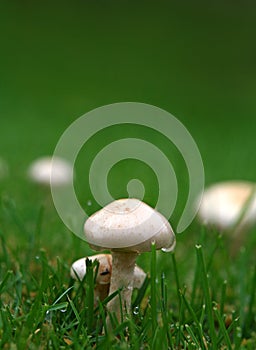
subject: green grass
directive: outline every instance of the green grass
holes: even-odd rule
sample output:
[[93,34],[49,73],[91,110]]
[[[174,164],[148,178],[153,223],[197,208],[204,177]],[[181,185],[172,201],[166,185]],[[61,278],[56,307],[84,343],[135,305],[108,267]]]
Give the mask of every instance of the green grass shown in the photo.
[[[46,251],[41,249],[36,237],[30,248],[30,254],[20,246],[5,240],[5,232],[1,231],[1,250],[0,290],[1,296],[0,327],[0,349],[60,349],[64,348],[85,349],[160,349],[255,349],[256,339],[255,328],[256,324],[255,313],[256,271],[253,246],[255,239],[248,239],[243,249],[234,258],[229,255],[229,240],[215,233],[202,230],[201,237],[197,238],[196,244],[192,232],[189,239],[182,235],[177,236],[178,244],[174,254],[158,252],[152,246],[152,252],[140,256],[138,262],[148,273],[148,277],[140,290],[134,291],[132,315],[121,324],[116,324],[111,333],[106,327],[106,304],[109,299],[105,300],[97,307],[93,308],[93,296],[95,264],[87,263],[88,273],[86,279],[80,283],[73,281],[68,274],[73,257],[67,251],[60,250],[59,257],[55,258]],[[78,251],[79,240],[68,241],[70,251]],[[17,217],[12,207],[13,218]],[[194,229],[200,229],[195,224]]]

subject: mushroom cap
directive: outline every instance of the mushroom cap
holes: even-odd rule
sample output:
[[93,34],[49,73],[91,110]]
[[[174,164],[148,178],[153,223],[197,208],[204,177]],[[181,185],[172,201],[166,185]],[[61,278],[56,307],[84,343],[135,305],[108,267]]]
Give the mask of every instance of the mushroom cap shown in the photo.
[[161,214],[140,200],[128,198],[129,199],[121,199],[114,201],[88,218],[84,226],[85,237],[88,243],[96,250],[107,249],[130,252],[128,251],[140,252],[151,251],[151,243],[155,242],[156,249],[165,248],[166,251],[174,249],[175,243],[175,236],[171,227],[167,219]]
[[28,175],[31,180],[37,183],[47,185],[51,184],[55,186],[64,185],[72,182],[73,176],[73,171],[72,167],[70,163],[64,159],[57,157],[42,157],[35,160],[30,166],[28,170]]
[[86,260],[87,258],[93,262],[98,259],[99,265],[98,273],[95,281],[99,284],[109,284],[110,282],[112,267],[112,256],[109,254],[98,254],[96,255],[79,259],[72,264],[70,271],[71,277],[75,279],[83,280],[84,277],[86,273]]
[[236,181],[229,181],[225,182],[217,183],[205,190],[201,202],[198,214],[199,220],[205,224],[210,225],[214,225],[219,228],[224,229],[230,229],[236,224],[242,213],[242,219],[239,225],[241,226],[250,225],[256,221],[256,185],[250,182]]
[[[96,280],[97,284],[110,284],[111,277],[112,271],[112,254],[98,254],[96,255],[79,259],[72,264],[70,271],[71,277],[75,279],[83,280],[86,273],[86,260],[87,258],[92,261],[99,260],[99,265],[98,274]],[[146,277],[146,274],[143,269],[135,265],[134,272],[134,276],[133,287],[139,289],[142,285]]]

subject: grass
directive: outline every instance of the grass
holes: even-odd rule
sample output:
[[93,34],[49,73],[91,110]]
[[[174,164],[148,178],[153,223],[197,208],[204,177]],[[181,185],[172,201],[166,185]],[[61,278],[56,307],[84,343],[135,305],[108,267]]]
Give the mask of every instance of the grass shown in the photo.
[[[153,245],[151,252],[140,256],[138,263],[145,269],[149,266],[148,277],[141,289],[133,293],[133,308],[130,317],[120,324],[115,323],[112,333],[106,327],[106,304],[110,297],[94,308],[93,299],[95,264],[87,264],[88,273],[85,280],[80,283],[74,281],[70,278],[69,271],[72,259],[67,252],[53,260],[45,250],[41,249],[36,238],[29,254],[11,242],[7,243],[5,232],[1,231],[1,273],[0,286],[1,300],[0,323],[0,349],[9,349],[119,349],[255,349],[256,339],[255,329],[256,323],[255,315],[256,271],[252,239],[247,241],[236,257],[231,257],[228,251],[228,239],[217,234],[203,229],[196,242],[191,232],[189,241],[184,235],[177,236],[178,242],[175,253],[156,252]],[[71,251],[78,251],[78,240],[69,241]],[[16,210],[12,208],[14,219]]]

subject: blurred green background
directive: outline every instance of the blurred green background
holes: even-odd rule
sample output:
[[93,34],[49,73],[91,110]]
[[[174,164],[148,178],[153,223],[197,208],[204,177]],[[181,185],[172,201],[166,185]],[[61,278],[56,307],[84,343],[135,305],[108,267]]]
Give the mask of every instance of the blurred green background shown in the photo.
[[[112,0],[106,1],[35,1],[1,0],[0,5],[0,26],[1,44],[0,67],[0,156],[9,163],[9,177],[0,180],[0,187],[3,209],[0,215],[0,227],[5,234],[17,237],[18,232],[33,232],[43,222],[42,233],[47,247],[49,237],[59,240],[71,236],[63,226],[52,206],[50,192],[29,183],[26,177],[27,168],[32,160],[40,156],[51,154],[62,133],[76,118],[97,107],[117,102],[131,101],[152,104],[168,111],[178,118],[187,128],[198,145],[205,167],[206,184],[227,179],[242,179],[255,181],[256,82],[255,5],[254,1],[116,1]],[[139,128],[121,128],[100,133],[91,144],[91,156],[112,139],[123,137],[140,137],[154,141],[159,148],[164,141],[161,137]],[[83,158],[78,164],[77,187],[81,202],[85,204],[90,197],[87,171],[89,166]],[[122,184],[120,178],[123,174],[129,179],[127,172],[133,166],[120,164],[120,168],[114,168],[110,185],[115,196],[124,196],[127,180]],[[186,170],[184,163],[172,145],[165,145],[175,152],[174,165],[177,177],[183,177]],[[139,176],[143,175],[150,186],[157,181],[149,170],[136,163]],[[155,190],[146,189],[148,201],[154,202]],[[184,201],[187,190],[185,177],[184,192],[180,191],[180,207]],[[97,210],[97,205],[93,204],[90,211]],[[136,176],[133,170],[130,176]],[[17,225],[14,229],[13,220]]]

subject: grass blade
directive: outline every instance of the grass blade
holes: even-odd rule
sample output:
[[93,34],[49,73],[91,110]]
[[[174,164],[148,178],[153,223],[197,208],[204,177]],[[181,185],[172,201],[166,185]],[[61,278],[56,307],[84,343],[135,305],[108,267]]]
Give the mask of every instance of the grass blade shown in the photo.
[[155,243],[152,243],[151,248],[151,294],[150,304],[151,306],[152,328],[153,335],[155,334],[157,327],[157,307],[156,288],[156,248]]
[[206,313],[208,320],[209,327],[209,331],[213,347],[213,349],[217,349],[217,343],[216,334],[213,315],[212,305],[212,301],[210,295],[208,280],[207,271],[206,273],[206,268],[202,251],[202,246],[200,245],[196,245],[196,249],[198,262],[200,267],[201,276],[201,280],[204,294],[206,309]]
[[224,307],[226,299],[226,293],[227,285],[227,281],[225,281],[227,280],[223,281],[221,292],[220,308],[220,314],[223,315],[224,311]]
[[193,331],[189,325],[187,324],[185,324],[185,328],[188,333],[195,344],[198,350],[202,348],[201,347]]
[[8,281],[10,277],[13,273],[12,271],[7,271],[7,272],[4,277],[0,284],[0,292],[1,294],[7,284]]
[[172,260],[174,271],[175,280],[176,284],[176,288],[177,294],[179,301],[180,304],[181,302],[180,297],[181,299],[180,292],[181,288],[180,285],[179,276],[177,266],[175,255],[173,252],[171,255],[172,256]]
[[225,339],[226,344],[229,350],[232,350],[232,346],[230,338],[226,328],[225,324],[217,307],[215,306],[214,305],[213,310],[215,315],[218,321],[220,328],[221,331],[224,339]]
[[94,277],[93,270],[94,266],[92,261],[91,260],[87,258],[86,261],[86,294],[85,307],[87,311],[86,313],[86,317],[88,332],[91,332],[93,328],[94,312]]
[[205,349],[204,341],[204,337],[202,329],[202,325],[199,321],[195,312],[190,304],[186,298],[184,294],[181,294],[182,298],[193,320],[193,321],[197,327],[197,330],[201,345],[200,344],[200,348]]
[[254,316],[254,309],[253,311],[255,301],[256,287],[256,266],[255,264],[254,268],[252,280],[252,284],[250,290],[249,297],[248,310],[246,319],[243,326],[243,334],[245,334],[245,336],[249,336],[248,331],[253,322]]

